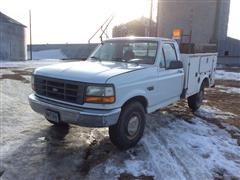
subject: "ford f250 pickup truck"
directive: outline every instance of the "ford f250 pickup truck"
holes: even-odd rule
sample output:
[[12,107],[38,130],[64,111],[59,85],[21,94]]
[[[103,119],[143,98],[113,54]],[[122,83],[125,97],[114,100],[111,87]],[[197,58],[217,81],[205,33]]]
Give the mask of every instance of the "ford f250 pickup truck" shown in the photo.
[[217,53],[189,54],[180,54],[178,45],[176,41],[171,39],[146,37],[133,37],[131,38],[116,38],[107,40],[101,43],[86,61],[71,62],[59,64],[38,68],[33,72],[32,79],[32,88],[34,93],[29,96],[29,101],[33,110],[45,116],[48,121],[56,125],[64,124],[74,124],[87,127],[109,127],[109,135],[111,142],[120,149],[127,149],[137,144],[143,134],[145,125],[146,117],[145,115],[176,102],[183,98],[187,98],[189,107],[195,112],[203,102],[204,88],[214,86],[214,75],[217,59]]

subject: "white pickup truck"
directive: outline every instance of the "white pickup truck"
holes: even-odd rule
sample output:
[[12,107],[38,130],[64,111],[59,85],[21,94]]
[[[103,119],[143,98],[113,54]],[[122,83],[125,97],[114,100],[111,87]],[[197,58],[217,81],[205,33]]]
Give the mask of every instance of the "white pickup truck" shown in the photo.
[[109,135],[112,143],[120,149],[127,149],[133,146],[139,141],[143,134],[146,120],[145,114],[150,113],[176,102],[183,98],[187,98],[189,107],[195,112],[202,104],[205,87],[210,87],[214,85],[214,75],[217,59],[217,53],[191,54],[180,54],[178,45],[175,40],[170,39],[146,37],[142,38],[138,37],[132,38],[116,38],[104,41],[92,54],[86,61],[64,63],[38,68],[33,72],[32,79],[32,88],[34,93],[29,96],[29,101],[33,110],[45,116],[48,121],[56,125],[65,124],[75,124],[87,127],[109,127]]

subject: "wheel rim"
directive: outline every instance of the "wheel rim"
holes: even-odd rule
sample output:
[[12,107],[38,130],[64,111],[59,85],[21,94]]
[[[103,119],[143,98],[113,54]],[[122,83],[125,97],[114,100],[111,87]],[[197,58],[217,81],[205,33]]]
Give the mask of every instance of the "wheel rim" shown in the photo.
[[130,140],[131,139],[135,137],[139,129],[140,119],[137,115],[133,115],[130,119],[128,123],[127,130]]

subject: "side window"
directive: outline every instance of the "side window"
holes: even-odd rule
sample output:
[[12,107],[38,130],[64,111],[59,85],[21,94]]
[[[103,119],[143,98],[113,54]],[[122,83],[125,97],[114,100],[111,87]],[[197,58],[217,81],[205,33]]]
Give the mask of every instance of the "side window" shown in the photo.
[[169,67],[171,61],[176,61],[177,59],[176,53],[175,50],[174,45],[170,43],[167,43],[163,44],[163,53],[165,60],[166,68],[170,68]]
[[157,51],[158,46],[156,42],[135,42],[133,43],[129,43],[129,45],[125,47],[123,47],[123,54],[130,50],[134,55],[134,59],[140,59],[142,63],[147,64],[153,64],[155,61],[155,59]]

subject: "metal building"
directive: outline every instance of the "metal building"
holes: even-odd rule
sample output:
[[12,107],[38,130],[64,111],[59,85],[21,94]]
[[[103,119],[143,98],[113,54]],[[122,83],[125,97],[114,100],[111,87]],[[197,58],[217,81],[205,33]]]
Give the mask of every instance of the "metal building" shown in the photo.
[[182,29],[182,43],[192,43],[199,47],[207,46],[217,44],[218,41],[226,39],[227,35],[228,21],[230,5],[230,0],[179,0],[175,1],[171,0],[158,0],[158,7],[157,24],[158,22],[157,35],[164,37],[172,38],[172,33],[174,29]]
[[218,43],[218,53],[219,57],[218,59],[218,63],[226,65],[236,66],[240,66],[240,40],[234,39],[229,37],[224,40],[220,40]]
[[0,12],[0,60],[26,60],[27,55],[26,36],[26,26],[20,23],[4,14]]
[[133,20],[123,24],[118,25],[113,27],[112,32],[112,37],[118,37],[135,36],[155,36],[156,32],[156,22],[145,17],[141,17],[141,18]]

